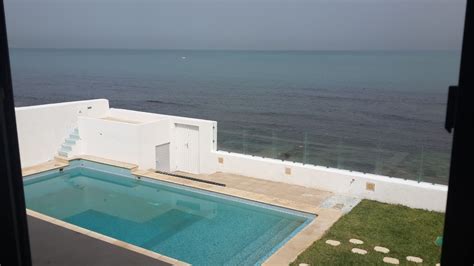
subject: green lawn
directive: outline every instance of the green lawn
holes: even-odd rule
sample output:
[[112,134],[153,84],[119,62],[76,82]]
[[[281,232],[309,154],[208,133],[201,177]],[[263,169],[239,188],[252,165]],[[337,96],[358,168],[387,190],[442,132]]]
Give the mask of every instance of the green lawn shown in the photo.
[[[313,265],[386,265],[382,260],[384,256],[394,257],[400,260],[400,265],[421,265],[407,262],[405,256],[417,256],[423,259],[423,265],[434,265],[440,261],[440,248],[434,244],[435,238],[443,233],[444,214],[440,213],[408,208],[403,206],[386,204],[368,200],[364,200],[348,214],[344,216],[319,240],[302,253],[292,265],[297,265],[301,263],[307,263]],[[372,249],[377,245],[389,248],[391,253],[385,254],[376,252]],[[351,249],[356,246],[369,252],[365,255],[352,254]],[[349,238],[356,238],[364,241],[363,245],[354,245],[348,242]],[[324,243],[329,239],[341,241],[341,245],[334,247]]]

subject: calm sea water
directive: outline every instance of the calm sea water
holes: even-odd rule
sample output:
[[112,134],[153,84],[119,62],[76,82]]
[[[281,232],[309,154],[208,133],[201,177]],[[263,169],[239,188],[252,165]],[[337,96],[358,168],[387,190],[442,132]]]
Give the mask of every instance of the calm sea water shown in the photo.
[[451,137],[443,129],[448,85],[457,84],[460,53],[452,51],[408,52],[333,52],[322,51],[306,52],[133,50],[57,50],[11,49],[11,59],[16,106],[96,98],[108,98],[114,107],[215,120],[218,121],[218,143],[219,149],[345,169],[440,183],[446,183],[449,164]]

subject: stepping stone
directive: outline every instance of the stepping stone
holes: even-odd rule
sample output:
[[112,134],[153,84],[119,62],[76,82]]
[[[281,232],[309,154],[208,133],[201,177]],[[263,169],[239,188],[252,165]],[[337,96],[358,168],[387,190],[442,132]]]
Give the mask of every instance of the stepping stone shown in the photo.
[[357,244],[357,245],[365,243],[361,240],[357,239],[350,239],[349,242],[353,244]]
[[367,254],[367,251],[363,249],[355,248],[354,248],[350,251],[353,253],[363,255]]
[[416,263],[422,263],[423,261],[423,259],[418,257],[412,256],[408,256],[406,257],[407,261],[408,261]]
[[305,263],[300,263],[299,266],[311,266],[309,264]]
[[436,266],[441,266],[440,263],[437,263]]
[[376,252],[385,253],[385,254],[390,252],[391,251],[387,248],[379,246],[375,246],[374,249]]
[[333,240],[327,240],[325,243],[332,246],[339,246],[341,243],[339,241]]
[[383,260],[383,262],[390,264],[394,264],[397,265],[399,264],[399,260],[395,258],[389,257],[384,257]]

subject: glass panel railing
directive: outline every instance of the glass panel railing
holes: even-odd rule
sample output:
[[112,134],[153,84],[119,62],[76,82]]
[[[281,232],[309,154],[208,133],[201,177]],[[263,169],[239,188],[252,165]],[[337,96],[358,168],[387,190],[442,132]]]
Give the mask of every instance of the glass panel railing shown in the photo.
[[377,158],[378,166],[375,173],[380,175],[420,181],[422,169],[422,146],[418,145],[406,145],[394,142],[380,141],[377,145]]
[[304,139],[297,139],[291,140],[293,139],[279,138],[274,135],[275,143],[275,149],[277,152],[276,158],[282,160],[287,161],[298,162],[303,163],[304,159],[305,150]]
[[372,173],[375,171],[377,160],[377,146],[375,141],[360,138],[358,139],[353,138],[341,137],[339,141],[338,151],[339,150],[338,164],[337,168],[357,171],[367,173]]
[[334,136],[330,134],[315,134],[305,133],[301,134],[301,138],[290,138],[274,131],[254,131],[246,129],[234,131],[219,130],[218,135],[218,149],[220,150],[245,154],[267,158],[272,158],[281,160],[348,170],[412,180],[443,184],[447,183],[449,167],[449,155],[446,151],[448,147],[443,147],[432,145],[428,145],[420,141],[418,145],[408,145],[398,139],[388,140]]
[[448,184],[449,171],[450,159],[450,149],[447,142],[441,145],[425,144],[427,143],[423,144],[423,149],[422,164],[423,168],[422,173],[421,180],[426,182],[440,184]]
[[244,150],[243,146],[244,140],[242,132],[230,131],[219,130],[217,137],[218,143],[217,141],[217,146],[218,150],[222,150],[230,152],[241,153],[245,153]]
[[336,137],[329,135],[316,135],[307,133],[306,136],[306,164],[311,164],[318,165],[335,168],[338,168],[340,163],[340,156],[342,149],[341,145],[342,145],[340,137]]

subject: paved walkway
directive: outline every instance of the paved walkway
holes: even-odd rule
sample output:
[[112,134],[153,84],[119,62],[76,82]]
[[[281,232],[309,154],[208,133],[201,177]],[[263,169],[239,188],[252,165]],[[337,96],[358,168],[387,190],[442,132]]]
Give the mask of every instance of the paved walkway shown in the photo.
[[237,189],[284,199],[307,204],[317,207],[321,205],[324,201],[333,195],[331,192],[295,185],[250,177],[226,173],[219,172],[209,175],[198,175],[180,172],[175,172],[178,174],[215,182],[224,184],[228,187]]

